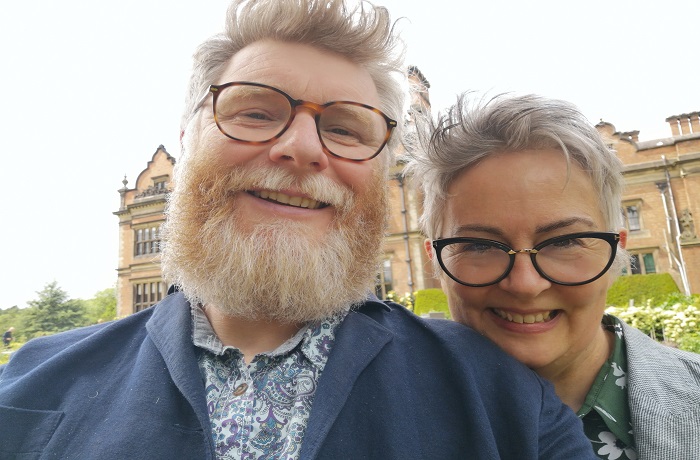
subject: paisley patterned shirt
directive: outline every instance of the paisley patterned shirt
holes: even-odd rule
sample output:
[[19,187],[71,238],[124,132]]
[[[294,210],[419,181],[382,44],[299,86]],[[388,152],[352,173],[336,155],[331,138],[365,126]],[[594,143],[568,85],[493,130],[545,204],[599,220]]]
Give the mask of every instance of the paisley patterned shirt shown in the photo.
[[618,319],[611,315],[605,315],[601,323],[605,329],[615,334],[615,342],[612,354],[601,368],[595,381],[586,397],[584,404],[578,412],[578,416],[582,419],[585,433],[591,442],[594,450],[599,458],[609,460],[634,460],[638,459],[635,447],[628,402],[627,377],[627,364],[622,327]]
[[200,307],[193,307],[193,342],[199,349],[199,365],[206,390],[208,410],[217,459],[273,459],[277,460],[298,459],[316,388],[334,342],[336,328],[342,321],[347,313],[338,314],[320,322],[306,325],[296,335],[273,351],[256,355],[250,363],[246,364],[240,351],[236,348],[222,345]]

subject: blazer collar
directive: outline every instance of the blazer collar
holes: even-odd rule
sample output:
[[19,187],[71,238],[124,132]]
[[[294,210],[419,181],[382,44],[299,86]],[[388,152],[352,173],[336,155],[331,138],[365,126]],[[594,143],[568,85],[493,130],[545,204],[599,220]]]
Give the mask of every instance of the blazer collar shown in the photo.
[[154,307],[153,315],[145,325],[150,338],[162,356],[173,382],[193,408],[203,429],[209,430],[210,424],[207,412],[206,398],[192,336],[192,318],[189,303],[181,292],[177,292],[168,296]]
[[[299,458],[316,458],[325,438],[346,402],[358,377],[388,343],[393,339],[394,335],[391,331],[360,311],[350,311],[336,333],[336,340],[318,385]],[[371,299],[360,309],[386,308],[384,304]]]

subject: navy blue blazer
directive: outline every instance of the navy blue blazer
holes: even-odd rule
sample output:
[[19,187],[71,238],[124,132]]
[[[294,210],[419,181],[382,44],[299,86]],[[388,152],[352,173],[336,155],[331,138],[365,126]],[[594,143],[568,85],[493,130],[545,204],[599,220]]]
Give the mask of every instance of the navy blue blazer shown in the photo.
[[[583,431],[579,420],[555,395],[552,386],[467,327],[449,321],[420,319],[400,306],[371,299],[347,316],[337,333],[335,344],[318,386],[301,452],[302,459],[596,459]],[[204,388],[192,340],[190,308],[181,292],[169,296],[155,307],[114,322],[93,326],[30,341],[0,371],[0,459],[215,459]]]

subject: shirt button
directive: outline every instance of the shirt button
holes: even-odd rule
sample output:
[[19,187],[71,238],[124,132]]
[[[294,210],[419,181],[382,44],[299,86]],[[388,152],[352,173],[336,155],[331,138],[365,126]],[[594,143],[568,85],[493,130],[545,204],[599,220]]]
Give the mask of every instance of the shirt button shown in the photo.
[[248,388],[248,385],[245,383],[243,383],[237,387],[236,388],[233,393],[234,396],[239,396],[245,393]]

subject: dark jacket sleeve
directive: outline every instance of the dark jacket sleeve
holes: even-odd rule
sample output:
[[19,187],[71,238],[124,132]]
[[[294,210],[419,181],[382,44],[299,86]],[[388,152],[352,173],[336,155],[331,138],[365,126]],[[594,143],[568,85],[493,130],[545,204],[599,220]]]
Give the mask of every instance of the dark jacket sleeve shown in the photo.
[[425,459],[596,459],[590,444],[576,415],[558,399],[551,385],[471,329],[450,321],[427,321],[419,318],[399,306],[368,305],[347,317],[337,334],[333,352],[320,381],[302,451],[308,458]]
[[[553,460],[573,458],[597,458],[589,441],[584,435],[582,422],[568,406],[564,405],[555,393],[552,384],[543,381],[542,392],[542,408],[539,420],[539,443],[540,449],[539,460],[549,459]],[[589,450],[588,457],[580,457]]]

